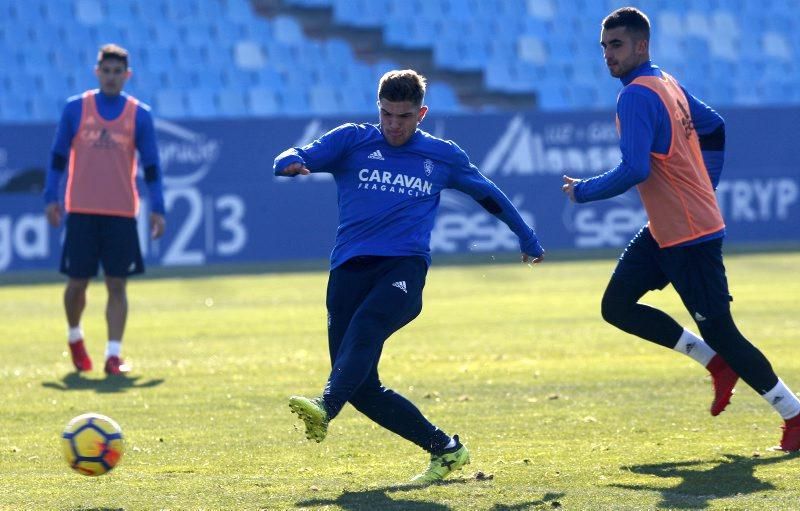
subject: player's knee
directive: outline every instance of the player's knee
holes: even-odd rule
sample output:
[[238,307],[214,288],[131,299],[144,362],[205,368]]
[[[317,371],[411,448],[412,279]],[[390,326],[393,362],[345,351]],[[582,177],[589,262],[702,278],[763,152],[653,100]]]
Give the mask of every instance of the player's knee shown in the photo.
[[603,319],[611,325],[618,326],[624,322],[631,305],[625,301],[605,293],[601,302],[601,315]]

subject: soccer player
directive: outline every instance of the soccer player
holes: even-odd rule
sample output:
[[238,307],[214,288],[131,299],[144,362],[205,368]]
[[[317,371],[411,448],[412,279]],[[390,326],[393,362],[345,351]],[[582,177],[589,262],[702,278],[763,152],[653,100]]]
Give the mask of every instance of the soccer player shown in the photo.
[[429,244],[442,189],[452,188],[468,194],[491,213],[501,219],[519,238],[523,262],[540,263],[544,252],[532,228],[527,225],[509,199],[471,163],[464,151],[452,141],[445,141],[418,129],[429,108],[423,105],[426,79],[414,70],[393,70],[382,76],[378,88],[379,124],[343,124],[303,148],[291,148],[276,156],[273,169],[276,176],[305,175],[315,171],[332,173],[338,188],[339,225],[331,259],[327,295],[329,356],[333,367],[321,398],[290,397],[289,406],[304,421],[308,438],[320,442],[326,437],[328,426],[347,402],[378,424],[430,452],[430,465],[411,480],[419,485],[438,481],[469,462],[469,452],[456,435],[450,436],[430,423],[409,400],[382,385],[377,370],[384,343],[393,333],[418,317],[422,307],[422,292],[431,258]]
[[70,98],[63,111],[52,149],[52,162],[47,174],[44,194],[47,220],[54,228],[61,224],[62,211],[59,201],[60,181],[68,167],[64,204],[66,212],[66,233],[59,270],[69,277],[63,297],[68,325],[68,341],[73,364],[78,372],[91,370],[92,362],[86,351],[80,320],[86,304],[86,288],[102,264],[108,296],[106,314],[108,339],[104,369],[108,375],[119,375],[130,370],[121,357],[121,346],[127,315],[126,277],[145,271],[135,222],[139,201],[136,185],[137,149],[141,157],[151,205],[149,224],[152,239],[159,238],[165,230],[164,203],[154,127],[149,107],[121,90],[130,75],[127,50],[109,43],[99,49],[95,71],[100,87]]
[[[724,121],[715,111],[689,93],[672,77],[653,64],[649,56],[650,23],[647,17],[636,8],[626,7],[613,11],[602,21],[601,42],[606,63],[612,76],[620,79],[624,87],[618,97],[617,114],[622,160],[616,167],[601,175],[580,180],[565,176],[562,189],[573,202],[582,203],[614,197],[636,185],[650,221],[634,237],[621,256],[602,299],[602,316],[608,322],[624,331],[687,355],[708,369],[711,374],[715,393],[710,412],[715,416],[725,410],[739,376],[774,407],[785,421],[779,448],[788,451],[800,450],[800,401],[776,375],[766,357],[739,332],[731,316],[729,294],[722,253],[725,226],[714,192],[722,169],[725,138]],[[702,338],[680,325],[664,312],[638,302],[650,290],[662,289],[671,283],[699,328]]]

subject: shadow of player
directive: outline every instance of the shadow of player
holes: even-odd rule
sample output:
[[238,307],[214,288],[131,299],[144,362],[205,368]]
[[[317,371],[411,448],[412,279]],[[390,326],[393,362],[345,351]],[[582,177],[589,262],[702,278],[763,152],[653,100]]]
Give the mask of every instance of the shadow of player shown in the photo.
[[664,478],[681,478],[680,483],[669,488],[650,485],[622,484],[610,485],[619,488],[660,492],[663,500],[656,506],[673,509],[700,509],[708,507],[711,500],[775,489],[773,484],[758,479],[754,474],[756,467],[778,463],[798,458],[798,452],[769,458],[744,456],[728,454],[722,456],[726,459],[708,469],[694,468],[699,466],[710,465],[715,461],[690,461],[640,465],[621,468],[632,472]]
[[117,393],[124,392],[130,389],[151,388],[161,384],[166,380],[162,379],[152,379],[140,382],[141,376],[115,375],[108,375],[103,379],[97,379],[85,378],[78,372],[71,372],[64,376],[60,382],[43,382],[42,386],[46,388],[62,391],[81,391],[85,390],[94,391],[98,393]]

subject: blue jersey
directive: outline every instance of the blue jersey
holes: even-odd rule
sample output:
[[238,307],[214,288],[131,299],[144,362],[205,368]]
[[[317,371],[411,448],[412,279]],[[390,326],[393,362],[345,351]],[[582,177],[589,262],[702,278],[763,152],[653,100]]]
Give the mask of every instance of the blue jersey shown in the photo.
[[525,222],[509,199],[471,163],[464,151],[453,142],[440,139],[418,129],[404,145],[395,147],[387,143],[378,124],[346,124],[336,128],[305,147],[288,149],[276,157],[273,167],[276,175],[292,162],[302,162],[311,172],[329,172],[334,176],[338,191],[339,223],[335,244],[331,256],[331,269],[335,268],[352,257],[363,255],[394,256],[422,255],[430,265],[430,240],[442,190],[450,188],[466,193],[507,224],[520,239],[521,251],[538,258],[543,252],[533,231]]
[[[135,143],[144,170],[152,211],[164,214],[164,205],[159,158],[153,121],[149,106],[139,101],[136,113],[135,126]],[[66,167],[73,138],[77,134],[82,115],[82,95],[77,95],[69,98],[61,117],[52,148],[52,162],[49,168],[43,197],[47,203],[58,201],[58,187]],[[123,112],[128,96],[123,92],[116,96],[109,96],[96,89],[95,100],[98,112],[106,120],[114,120]]]

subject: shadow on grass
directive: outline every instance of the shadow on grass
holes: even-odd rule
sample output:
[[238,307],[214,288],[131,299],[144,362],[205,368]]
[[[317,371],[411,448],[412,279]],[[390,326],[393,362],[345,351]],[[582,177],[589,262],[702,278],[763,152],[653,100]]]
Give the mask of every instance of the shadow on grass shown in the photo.
[[650,475],[663,478],[682,478],[681,482],[676,486],[666,488],[643,484],[639,485],[616,484],[610,485],[619,488],[636,490],[659,491],[663,499],[656,507],[663,507],[673,509],[700,509],[708,507],[711,500],[775,489],[771,483],[759,480],[754,474],[756,467],[778,463],[798,458],[799,452],[767,458],[742,456],[729,454],[723,455],[725,460],[709,469],[694,469],[693,467],[712,464],[717,461],[692,461],[639,465],[622,468],[638,474]]
[[[425,490],[425,486],[409,484],[403,485],[399,484],[361,491],[345,491],[338,497],[334,499],[311,499],[297,502],[295,506],[303,508],[315,508],[323,506],[337,506],[346,511],[365,511],[369,510],[392,511],[443,511],[452,510],[450,506],[441,503],[416,500],[390,498],[389,494],[417,490]],[[516,504],[495,504],[489,511],[521,511],[550,502],[557,507],[561,506],[556,499],[561,498],[564,493],[546,493],[542,499]],[[434,486],[444,486],[469,483],[475,479],[452,479],[435,484]]]
[[90,379],[82,377],[80,372],[71,372],[64,376],[60,382],[43,382],[42,386],[46,388],[62,391],[83,390],[92,390],[98,393],[118,393],[126,391],[133,388],[148,388],[157,386],[163,383],[165,379],[151,379],[146,381],[140,382],[141,376],[114,375],[109,375],[104,379]]

